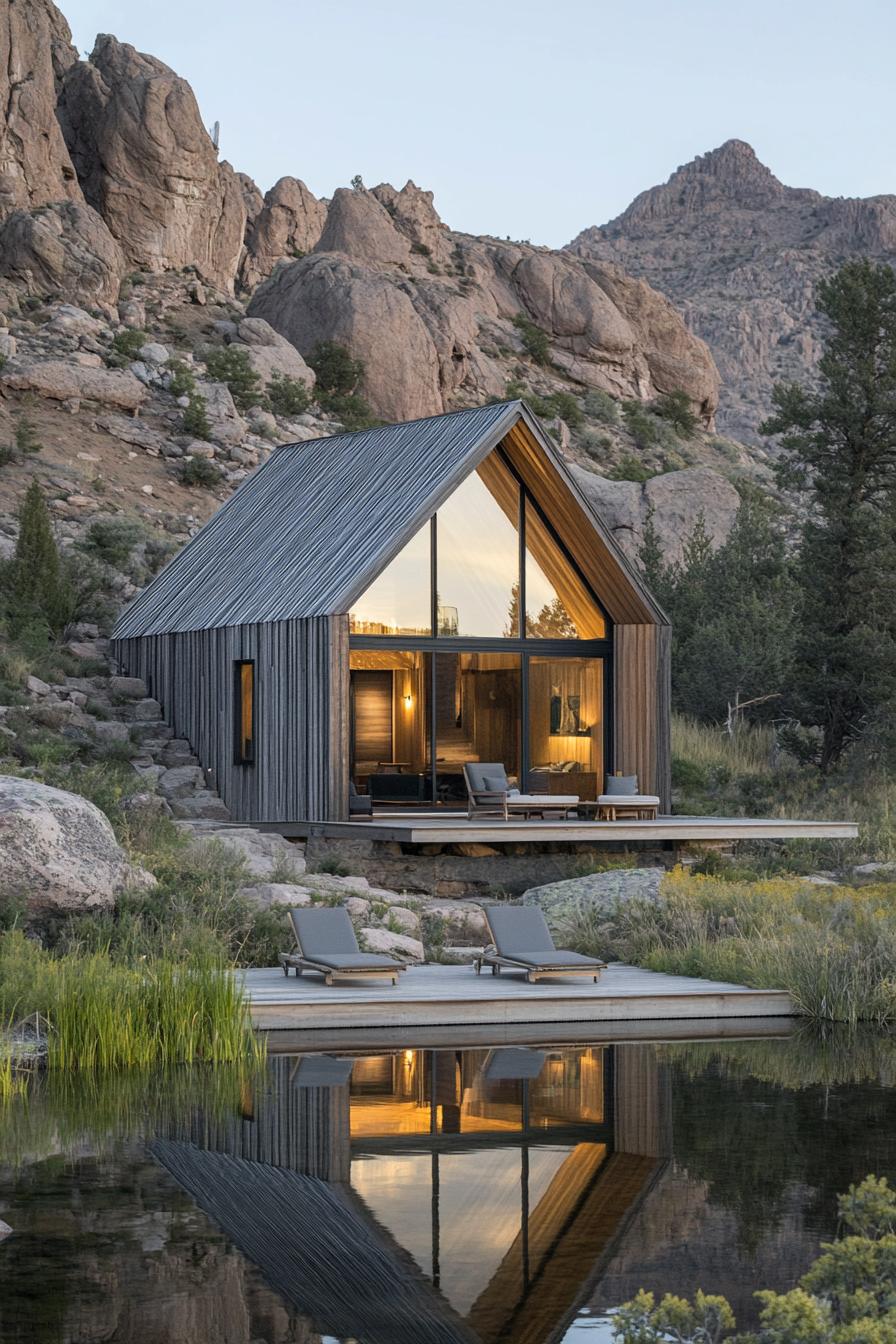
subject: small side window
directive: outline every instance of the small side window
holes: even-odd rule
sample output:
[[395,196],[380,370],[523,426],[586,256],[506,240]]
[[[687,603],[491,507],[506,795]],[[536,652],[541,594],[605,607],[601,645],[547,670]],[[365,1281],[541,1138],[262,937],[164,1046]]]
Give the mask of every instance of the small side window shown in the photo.
[[255,759],[255,665],[253,661],[237,661],[234,665],[234,711],[235,733],[235,758],[237,764],[252,764]]

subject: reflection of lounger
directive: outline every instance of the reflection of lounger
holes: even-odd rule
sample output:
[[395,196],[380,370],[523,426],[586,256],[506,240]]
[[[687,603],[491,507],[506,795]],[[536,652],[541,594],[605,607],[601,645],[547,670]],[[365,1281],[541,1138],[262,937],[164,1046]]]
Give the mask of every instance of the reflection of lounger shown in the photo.
[[343,1059],[325,1055],[303,1056],[297,1063],[291,1076],[291,1081],[299,1088],[343,1086],[349,1082],[353,1065],[353,1059]]
[[493,975],[499,974],[502,967],[526,972],[528,982],[533,983],[539,979],[554,976],[588,975],[596,982],[605,966],[604,962],[572,951],[556,949],[542,911],[535,907],[506,905],[486,907],[484,911],[493,942],[474,963],[478,975],[484,963],[490,965]]
[[348,911],[341,907],[327,907],[315,909],[293,909],[290,914],[297,945],[297,952],[280,954],[279,961],[286,976],[292,966],[297,976],[304,970],[316,971],[324,975],[327,985],[332,985],[335,978],[390,978],[395,985],[399,975],[406,967],[395,959],[382,954],[365,953],[360,951]]
[[493,1049],[482,1067],[481,1076],[484,1081],[490,1083],[509,1080],[534,1081],[540,1075],[545,1063],[545,1052],[523,1048],[510,1047]]

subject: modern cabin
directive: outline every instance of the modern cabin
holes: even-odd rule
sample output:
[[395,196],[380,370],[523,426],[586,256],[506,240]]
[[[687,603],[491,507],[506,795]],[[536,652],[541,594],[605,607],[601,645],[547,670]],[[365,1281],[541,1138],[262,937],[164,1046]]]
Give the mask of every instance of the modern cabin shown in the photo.
[[524,789],[597,798],[608,771],[637,774],[642,792],[658,794],[668,811],[670,786],[669,627],[666,618],[581,491],[541,425],[523,402],[515,401],[278,448],[124,612],[114,632],[116,656],[129,673],[143,677],[177,735],[188,739],[235,819],[269,824],[348,819],[350,782],[378,808],[445,810],[465,806],[464,761],[500,761]]

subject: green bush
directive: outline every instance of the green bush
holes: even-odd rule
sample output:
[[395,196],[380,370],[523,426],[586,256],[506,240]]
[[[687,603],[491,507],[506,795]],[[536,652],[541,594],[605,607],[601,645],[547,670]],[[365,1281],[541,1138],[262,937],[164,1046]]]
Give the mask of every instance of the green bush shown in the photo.
[[608,425],[615,425],[619,423],[620,415],[618,402],[607,393],[598,389],[593,389],[586,394],[583,401],[583,411],[586,418]]
[[222,477],[220,469],[211,461],[203,457],[190,455],[184,458],[180,466],[180,480],[185,485],[211,489],[220,484]]
[[172,395],[177,398],[185,395],[192,396],[196,389],[196,379],[193,371],[185,361],[178,359],[170,359],[167,366],[171,374],[169,390]]
[[306,411],[311,402],[311,396],[307,387],[303,381],[275,372],[268,383],[266,393],[268,405],[274,414],[285,417],[297,415]]
[[363,362],[353,358],[346,347],[334,341],[317,341],[306,361],[316,374],[316,389],[318,396],[345,395],[354,393],[362,386],[365,372]]
[[232,344],[224,347],[208,349],[203,355],[206,368],[211,379],[226,384],[238,409],[245,412],[263,401],[261,379],[252,367],[247,349],[240,346]]
[[121,569],[127,564],[136,546],[144,539],[144,528],[138,520],[125,516],[119,515],[111,517],[98,519],[91,524],[81,544],[81,548],[89,554],[96,556],[99,560],[117,569]]
[[59,633],[71,618],[74,594],[63,566],[53,533],[51,518],[39,483],[34,479],[29,486],[19,510],[19,533],[13,558],[0,571],[3,603],[10,631],[14,637],[28,626],[43,625],[51,632]]
[[678,390],[662,395],[652,403],[652,412],[671,425],[680,438],[691,439],[699,428],[699,420],[693,410],[691,400],[683,390]]
[[607,473],[609,479],[620,481],[631,481],[643,483],[658,474],[656,470],[651,468],[631,454],[623,454],[618,463],[614,464]]
[[182,420],[182,429],[196,439],[207,441],[211,438],[211,425],[207,412],[207,403],[205,397],[198,393],[194,393],[190,397],[188,406],[185,408]]
[[110,367],[117,368],[125,367],[136,359],[140,349],[149,339],[146,332],[132,329],[125,329],[115,334],[107,358],[107,363]]
[[547,366],[551,364],[549,335],[535,323],[525,314],[521,312],[514,317],[513,322],[519,333],[524,350],[536,364]]
[[692,1303],[667,1293],[658,1304],[652,1293],[642,1291],[618,1309],[613,1318],[613,1338],[620,1344],[717,1344],[724,1339],[733,1344],[891,1344],[894,1338],[894,1303],[896,1299],[896,1194],[884,1178],[868,1177],[837,1200],[842,1231],[837,1241],[822,1243],[821,1252],[794,1289],[784,1294],[767,1290],[756,1294],[762,1305],[757,1333],[733,1335],[737,1323],[727,1299],[698,1292]]

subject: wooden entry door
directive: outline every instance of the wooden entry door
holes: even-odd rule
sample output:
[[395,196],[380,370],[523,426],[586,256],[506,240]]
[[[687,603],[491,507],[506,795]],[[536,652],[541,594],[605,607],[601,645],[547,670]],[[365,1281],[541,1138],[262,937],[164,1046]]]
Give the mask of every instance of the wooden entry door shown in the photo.
[[378,763],[393,760],[393,672],[389,670],[353,670],[351,674],[352,706],[353,767],[355,771],[367,774],[375,770]]

